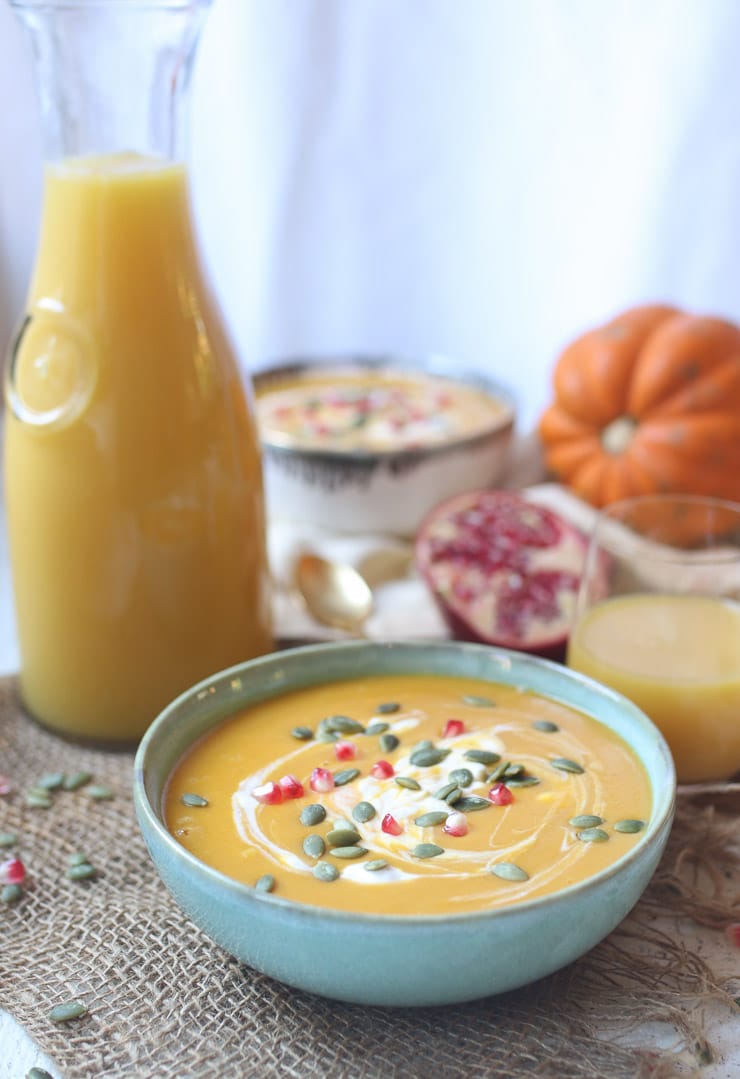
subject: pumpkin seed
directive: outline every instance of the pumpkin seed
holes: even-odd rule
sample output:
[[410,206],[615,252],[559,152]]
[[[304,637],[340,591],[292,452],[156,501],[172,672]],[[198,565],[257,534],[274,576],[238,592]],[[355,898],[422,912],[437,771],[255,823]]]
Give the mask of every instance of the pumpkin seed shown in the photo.
[[559,728],[558,725],[551,721],[542,719],[537,719],[532,724],[533,728],[539,731],[550,733],[558,732]]
[[496,702],[488,697],[470,694],[467,694],[462,697],[463,702],[474,707],[496,707]]
[[331,743],[339,741],[340,737],[340,732],[323,730],[320,726],[317,735],[317,740],[324,743]]
[[376,710],[378,714],[393,714],[400,710],[400,703],[396,702],[383,702],[377,706]]
[[37,782],[37,786],[42,789],[49,791],[57,790],[61,788],[64,781],[64,774],[60,772],[48,773],[42,776]]
[[322,719],[320,725],[324,730],[344,734],[363,733],[365,729],[363,724],[353,718],[343,715],[332,715]]
[[473,795],[460,797],[455,804],[456,811],[467,812],[471,812],[485,809],[491,807],[492,803],[489,799]]
[[324,821],[326,817],[326,810],[323,805],[317,803],[313,803],[306,806],[302,809],[299,817],[300,823],[310,827],[318,824]]
[[355,779],[360,775],[360,769],[356,768],[350,768],[341,770],[334,773],[334,782],[335,786],[343,786]]
[[42,1068],[37,1066],[32,1066],[26,1074],[25,1079],[53,1079],[53,1076],[49,1072]]
[[482,749],[468,749],[464,754],[465,758],[476,763],[487,765],[493,765],[500,761],[500,754]]
[[491,783],[498,782],[504,775],[511,763],[506,761],[501,761],[493,771],[486,776],[486,782]]
[[367,848],[359,845],[350,845],[346,846],[336,846],[329,852],[335,857],[348,860],[359,858],[368,853]]
[[397,776],[393,778],[397,785],[403,788],[416,791],[421,790],[421,785],[413,778],[405,776]]
[[67,878],[74,881],[86,880],[96,876],[97,872],[95,868],[87,862],[70,865],[66,872]]
[[616,832],[631,834],[641,831],[645,825],[644,821],[637,819],[623,819],[616,822],[613,827]]
[[83,852],[77,851],[70,854],[67,859],[67,864],[70,866],[85,864],[89,862],[89,860]]
[[510,763],[507,767],[504,773],[504,778],[508,779],[522,776],[525,772],[525,765],[518,763]]
[[292,737],[298,740],[305,741],[313,739],[313,732],[311,728],[304,726],[297,726],[291,729],[291,733]]
[[420,843],[411,849],[411,854],[416,857],[422,859],[426,859],[436,857],[444,853],[444,848],[434,843]]
[[447,819],[448,813],[444,811],[429,811],[416,818],[414,822],[418,827],[432,827],[442,823]]
[[442,787],[435,793],[434,797],[442,800],[446,800],[449,794],[460,789],[455,781],[450,781]]
[[0,848],[6,848],[11,847],[17,844],[18,840],[17,834],[9,832],[2,832],[0,835]]
[[423,739],[417,743],[414,747],[414,751],[434,748],[434,742],[430,739]]
[[302,848],[305,854],[312,858],[320,858],[325,852],[326,848],[326,844],[322,836],[315,833],[311,833],[303,839]]
[[352,816],[354,820],[360,823],[364,823],[374,818],[377,812],[374,806],[369,801],[361,801],[354,806],[352,810]]
[[10,884],[7,884],[0,888],[0,902],[7,904],[11,904],[20,900],[23,894],[23,890],[20,884],[14,883]]
[[389,730],[390,724],[386,722],[373,722],[367,727],[364,733],[369,736],[373,736],[380,735]]
[[96,784],[87,786],[86,794],[92,799],[97,801],[110,800],[114,798],[114,791],[109,787],[102,784]]
[[383,752],[391,752],[399,746],[400,742],[398,737],[391,732],[386,732],[381,735],[379,741],[380,747]]
[[609,836],[603,829],[596,827],[579,830],[577,834],[578,839],[587,842],[603,842],[608,840]]
[[28,791],[25,798],[25,803],[28,807],[48,809],[52,806],[52,800],[48,793]]
[[463,796],[463,790],[456,786],[445,796],[444,801],[449,805],[457,805]]
[[66,791],[75,791],[89,783],[92,779],[92,773],[88,771],[79,771],[65,776],[62,783],[62,789]]
[[578,828],[589,828],[598,826],[604,822],[603,818],[597,815],[591,814],[580,814],[569,819],[569,825]]
[[357,843],[361,839],[361,835],[355,829],[348,827],[338,827],[329,831],[326,836],[326,841],[330,847],[337,847],[353,845]]
[[411,764],[416,767],[432,767],[442,762],[450,753],[449,749],[430,747],[426,747],[412,752],[409,759]]
[[459,768],[451,771],[448,775],[448,779],[455,785],[463,788],[469,786],[473,783],[474,779],[473,773],[468,768]]
[[274,890],[276,883],[274,876],[268,873],[266,873],[258,879],[255,885],[255,891],[259,893],[269,893]]
[[363,863],[363,867],[366,871],[373,872],[381,870],[388,867],[388,863],[385,859],[374,859]]
[[88,1010],[85,1004],[79,1001],[72,1000],[60,1004],[51,1009],[47,1017],[53,1022],[57,1023],[70,1021],[84,1016]]
[[581,765],[567,758],[555,758],[550,762],[555,769],[573,774],[582,774],[585,770]]
[[339,870],[333,865],[327,862],[319,861],[313,868],[312,872],[314,877],[319,880],[325,882],[332,882],[338,879],[340,875]]
[[529,879],[528,873],[516,864],[508,862],[500,862],[490,867],[491,873],[501,879],[512,882],[516,882],[525,881]]
[[506,778],[506,786],[514,788],[512,787],[522,788],[531,787],[540,783],[540,779],[534,776],[520,775],[521,776],[509,777]]
[[209,804],[207,799],[197,793],[186,792],[181,795],[180,801],[183,804],[190,807],[205,807]]

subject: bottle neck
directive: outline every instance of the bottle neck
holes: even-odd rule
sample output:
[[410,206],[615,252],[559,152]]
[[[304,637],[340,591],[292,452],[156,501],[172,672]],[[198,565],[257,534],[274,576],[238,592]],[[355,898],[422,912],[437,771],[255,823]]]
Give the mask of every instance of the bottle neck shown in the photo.
[[184,159],[189,82],[198,39],[211,0],[10,0],[30,35],[34,55],[46,160],[53,161],[71,157],[129,152],[171,160]]

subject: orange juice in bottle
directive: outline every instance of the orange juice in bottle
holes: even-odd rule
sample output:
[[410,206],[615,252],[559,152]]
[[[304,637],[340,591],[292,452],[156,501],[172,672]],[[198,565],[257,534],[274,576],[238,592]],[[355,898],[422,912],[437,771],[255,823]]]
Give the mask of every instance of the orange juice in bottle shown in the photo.
[[[271,648],[261,461],[251,402],[199,260],[191,214],[187,170],[175,147],[173,100],[181,105],[200,20],[207,5],[186,0],[108,0],[108,4],[14,0],[31,31],[42,36],[75,13],[87,26],[70,22],[67,38],[79,42],[40,75],[46,88],[83,59],[93,30],[104,51],[113,41],[152,74],[147,86],[103,87],[95,101],[86,100],[84,84],[66,111],[80,120],[61,127],[53,93],[41,94],[55,147],[46,164],[41,232],[25,317],[11,351],[6,374],[5,486],[12,576],[21,659],[20,692],[27,709],[44,724],[65,734],[106,743],[134,741],[168,701],[200,678]],[[174,68],[171,80],[153,74],[165,55]],[[107,68],[94,51],[94,68],[101,80]],[[150,108],[135,108],[142,93]],[[97,115],[108,107],[107,124]]]

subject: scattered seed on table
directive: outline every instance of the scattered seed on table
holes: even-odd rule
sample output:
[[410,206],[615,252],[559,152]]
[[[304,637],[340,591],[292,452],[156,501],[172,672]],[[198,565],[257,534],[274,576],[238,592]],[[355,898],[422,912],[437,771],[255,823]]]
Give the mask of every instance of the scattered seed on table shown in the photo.
[[343,786],[355,779],[360,775],[360,769],[356,768],[349,768],[340,770],[334,773],[334,786]]
[[528,873],[516,864],[507,862],[501,862],[490,867],[491,873],[503,880],[514,882],[525,881],[529,879]]
[[311,833],[303,839],[302,848],[305,854],[309,857],[316,859],[320,858],[325,852],[326,848],[326,844],[322,836],[316,833]]
[[553,733],[557,732],[559,729],[558,725],[551,721],[542,719],[538,719],[532,723],[532,727],[537,730],[542,732]]
[[260,893],[268,893],[274,890],[276,883],[275,878],[270,874],[263,874],[257,881],[255,885],[255,890]]
[[382,721],[372,723],[367,727],[364,733],[369,736],[378,736],[389,730],[390,724],[387,722]]
[[181,795],[180,800],[181,803],[189,807],[205,807],[209,804],[206,798],[196,793],[186,792]]
[[88,771],[79,771],[65,776],[62,783],[62,789],[66,791],[75,791],[88,784],[93,778],[92,773]]
[[27,1071],[25,1079],[53,1079],[53,1076],[49,1072],[42,1068],[37,1066],[33,1066]]
[[291,731],[292,738],[303,741],[311,740],[313,737],[313,732],[311,728],[304,726],[296,726]]
[[306,806],[302,809],[299,818],[301,824],[311,827],[319,824],[325,820],[326,816],[326,809],[319,803],[313,803]]
[[614,823],[614,830],[621,833],[633,834],[642,830],[645,826],[645,822],[638,819],[623,819]]
[[550,762],[553,767],[561,771],[573,774],[582,774],[585,770],[581,765],[567,758],[555,758]]
[[87,787],[86,793],[89,797],[96,801],[110,800],[114,798],[114,791],[109,787],[103,784],[92,784]]
[[393,701],[391,702],[384,702],[378,705],[376,709],[378,714],[393,714],[400,710],[400,703]]
[[363,863],[363,868],[369,872],[375,872],[384,869],[388,867],[388,862],[381,858],[377,858]]
[[330,852],[332,856],[347,860],[359,858],[368,853],[368,849],[360,845],[349,845],[345,846],[337,846],[332,848]]
[[72,866],[79,865],[88,863],[89,861],[88,857],[81,851],[75,851],[70,854],[67,859],[68,866]]
[[339,870],[334,866],[327,862],[320,861],[314,866],[312,871],[315,878],[324,882],[332,882],[338,879],[340,875]]
[[0,848],[6,848],[11,847],[17,844],[18,840],[17,834],[9,832],[2,832],[0,835]]
[[381,735],[379,741],[380,747],[383,752],[391,752],[399,746],[400,742],[398,737],[391,732],[386,732]]
[[421,786],[418,781],[411,777],[403,776],[397,776],[393,778],[397,785],[403,788],[416,791],[421,790]]
[[97,875],[97,870],[88,861],[78,863],[69,866],[66,872],[67,878],[73,881],[79,881],[91,879]]
[[444,848],[434,843],[420,843],[412,848],[411,853],[414,856],[421,859],[426,859],[436,857],[444,853]]
[[61,788],[65,778],[63,773],[56,772],[54,773],[48,773],[42,776],[37,782],[37,786],[42,789],[49,791],[57,790]]
[[416,818],[414,822],[418,827],[432,827],[444,823],[449,814],[444,811],[429,811]]
[[578,828],[589,828],[601,825],[604,821],[602,817],[594,814],[580,814],[569,819],[569,825]]
[[52,799],[48,792],[36,791],[31,790],[26,793],[25,799],[25,803],[28,807],[33,808],[49,809],[52,805]]
[[582,829],[577,834],[578,839],[587,842],[603,842],[608,840],[609,836],[603,829],[596,827]]
[[375,817],[377,812],[376,808],[369,801],[361,801],[354,806],[352,810],[352,818],[359,823],[364,823],[369,821]]
[[48,1017],[52,1022],[59,1023],[67,1022],[84,1016],[88,1010],[86,1005],[79,1001],[71,1000],[57,1005],[48,1012]]
[[23,894],[23,889],[20,884],[14,883],[4,885],[0,890],[0,902],[7,904],[12,904],[20,900]]

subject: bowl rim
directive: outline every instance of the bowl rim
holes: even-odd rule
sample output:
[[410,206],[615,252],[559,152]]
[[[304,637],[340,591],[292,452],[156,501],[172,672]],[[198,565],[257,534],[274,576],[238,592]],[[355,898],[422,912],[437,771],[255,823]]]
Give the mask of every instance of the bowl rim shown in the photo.
[[501,413],[477,433],[425,446],[396,449],[355,450],[318,448],[290,444],[266,436],[260,432],[260,440],[264,449],[277,456],[303,456],[316,463],[369,463],[379,461],[411,461],[476,446],[512,432],[515,426],[518,410],[516,396],[512,390],[485,372],[469,368],[456,369],[453,360],[441,353],[423,355],[384,353],[338,352],[333,353],[306,353],[287,356],[254,368],[251,377],[256,399],[260,385],[289,379],[307,372],[346,368],[371,371],[388,369],[410,375],[430,375],[460,385],[479,390],[502,405]]
[[[467,642],[407,639],[376,641],[358,640],[319,642],[280,650],[224,669],[186,689],[160,712],[143,736],[136,751],[133,773],[133,797],[141,832],[146,840],[145,825],[177,860],[200,877],[248,902],[266,902],[298,919],[315,922],[322,919],[397,930],[424,929],[445,926],[474,924],[491,919],[515,918],[576,898],[617,876],[655,844],[668,836],[675,812],[677,784],[674,764],[665,738],[647,715],[621,694],[557,662],[495,646]],[[429,649],[488,655],[521,667],[552,672],[566,683],[574,682],[626,713],[655,743],[655,753],[666,773],[660,790],[648,775],[653,802],[650,817],[638,842],[615,861],[598,872],[548,894],[498,907],[436,914],[396,914],[345,910],[288,899],[271,893],[263,893],[205,863],[182,846],[164,825],[161,807],[153,807],[146,789],[147,758],[161,731],[183,707],[199,694],[214,695],[214,686],[227,684],[244,672],[268,668],[279,661],[293,663],[319,658],[330,653],[400,649],[411,654],[420,654]],[[199,739],[230,717],[228,712],[215,712],[198,734]],[[272,693],[255,698],[254,705],[283,693],[289,687],[281,686]],[[298,689],[318,683],[306,681],[288,689]],[[647,768],[631,742],[627,742],[647,772]],[[166,777],[186,750],[181,748]],[[237,705],[231,714],[248,707],[250,702]],[[410,668],[405,673],[425,673]],[[354,676],[370,673],[359,669]],[[158,792],[161,800],[165,785]]]

